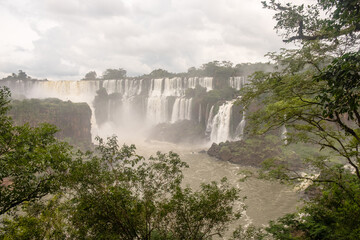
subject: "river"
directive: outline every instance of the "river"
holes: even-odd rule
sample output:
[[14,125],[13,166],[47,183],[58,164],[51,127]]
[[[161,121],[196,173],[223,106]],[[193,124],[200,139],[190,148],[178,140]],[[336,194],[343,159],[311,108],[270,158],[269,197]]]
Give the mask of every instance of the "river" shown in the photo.
[[241,196],[246,196],[245,204],[247,208],[243,215],[242,219],[240,223],[251,224],[258,226],[266,225],[271,220],[275,220],[287,213],[294,212],[299,204],[299,194],[292,187],[272,181],[260,180],[255,177],[251,177],[244,181],[239,181],[243,176],[241,172],[244,170],[256,172],[256,168],[245,167],[227,162],[221,161],[204,153],[198,153],[202,150],[206,150],[209,146],[205,145],[191,146],[178,145],[164,142],[154,141],[137,141],[136,145],[137,149],[137,154],[141,155],[147,158],[151,155],[155,155],[158,150],[164,153],[171,151],[176,152],[180,157],[184,161],[189,165],[189,168],[184,170],[184,179],[183,183],[195,189],[199,187],[201,183],[207,183],[211,181],[217,181],[226,176],[231,184],[241,189]]

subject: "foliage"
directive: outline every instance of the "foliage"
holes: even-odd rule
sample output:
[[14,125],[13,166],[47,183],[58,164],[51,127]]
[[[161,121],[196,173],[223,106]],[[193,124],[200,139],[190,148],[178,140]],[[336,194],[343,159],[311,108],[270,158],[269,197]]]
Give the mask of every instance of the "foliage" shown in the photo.
[[234,99],[238,94],[238,93],[235,89],[228,86],[223,87],[219,89],[209,90],[211,91],[206,91],[206,88],[200,86],[196,86],[195,89],[186,89],[185,96],[188,98],[193,98],[195,103],[199,103],[204,105],[209,104],[209,105],[213,105],[217,103],[222,103],[225,101]]
[[213,61],[204,64],[198,68],[194,67],[189,68],[185,76],[192,77],[212,77],[218,81],[217,89],[224,85],[225,81],[227,81],[230,77],[241,76],[247,76],[257,71],[273,71],[274,65],[267,63],[243,63],[234,65],[231,61]]
[[147,77],[154,78],[168,78],[166,77],[170,78],[175,76],[175,74],[171,73],[166,70],[162,69],[156,69],[154,70],[150,73],[148,75],[144,75]]
[[126,77],[126,75],[127,71],[121,68],[117,69],[106,69],[103,74],[102,77],[102,79],[106,80],[113,79],[122,79]]
[[[360,53],[356,52],[357,53],[348,53],[336,59],[319,74],[315,78],[316,81],[325,83],[320,90],[320,94],[317,96],[324,109],[323,115],[330,118],[335,118],[333,114],[338,115],[347,114],[347,117],[351,120],[355,120],[360,126],[360,112],[359,114],[360,104]],[[354,134],[355,137],[359,140],[358,136]]]
[[95,71],[91,71],[87,73],[86,73],[84,78],[82,79],[85,80],[96,80],[97,78],[97,73]]
[[11,108],[8,114],[13,118],[15,125],[22,125],[27,123],[32,127],[38,126],[41,123],[48,123],[53,124],[60,129],[55,135],[55,137],[63,140],[67,138],[69,141],[78,147],[82,146],[88,148],[91,144],[91,125],[90,121],[91,115],[91,108],[85,103],[73,103],[69,101],[62,101],[58,99],[26,99],[24,100],[13,100],[11,103]]
[[[188,188],[182,189],[180,184],[183,177],[181,169],[188,166],[179,159],[178,155],[171,152],[167,155],[158,153],[156,157],[152,157],[146,162],[143,157],[136,155],[134,146],[124,146],[120,149],[115,138],[109,138],[107,144],[100,139],[98,148],[101,157],[93,156],[86,164],[86,170],[82,169],[76,180],[77,185],[73,195],[71,211],[74,215],[70,218],[76,229],[78,237],[93,235],[95,239],[119,237],[126,239],[138,238],[145,239],[152,239],[154,235],[164,238],[182,239],[183,234],[188,234],[189,239],[205,239],[212,234],[221,234],[225,229],[226,223],[233,220],[233,205],[238,197],[238,190],[227,185],[226,180],[219,185],[214,183],[202,185],[200,192],[193,192]],[[213,214],[205,213],[206,207],[213,210]],[[183,224],[189,224],[184,229]],[[188,228],[195,229],[189,232]]]
[[270,226],[266,230],[273,235],[275,239],[349,239],[358,239],[360,235],[360,222],[358,217],[360,213],[360,205],[354,204],[354,200],[352,197],[359,199],[359,190],[360,186],[353,174],[345,173],[344,176],[353,185],[354,195],[350,196],[341,186],[329,183],[322,184],[323,190],[322,188],[323,193],[311,202],[307,204],[300,212],[300,214],[289,214],[281,218],[276,222],[270,222]]
[[[106,142],[99,138],[96,152],[84,152],[71,153],[68,145],[53,138],[57,128],[48,124],[33,129],[26,125],[13,127],[11,118],[4,116],[8,109],[10,92],[4,87],[0,91],[0,130],[2,134],[0,138],[1,149],[0,160],[0,213],[1,217],[0,232],[0,239],[212,239],[214,235],[221,236],[227,229],[229,223],[239,218],[243,207],[239,200],[239,189],[230,186],[225,178],[219,183],[213,182],[201,185],[199,190],[195,191],[188,187],[182,187],[182,170],[188,166],[174,153],[165,154],[159,153],[147,160],[135,153],[135,145],[119,147],[116,137],[109,138]],[[49,195],[53,197],[45,199]]]
[[8,240],[37,239],[66,239],[66,234],[72,231],[67,224],[64,208],[60,205],[61,195],[56,195],[56,196],[47,201],[27,202],[22,208],[25,214],[16,215],[11,219],[4,219],[0,228],[0,239]]
[[296,42],[299,47],[295,49],[282,49],[280,53],[272,53],[268,55],[279,65],[278,71],[270,73],[257,73],[253,76],[252,85],[243,90],[242,103],[248,106],[255,98],[265,106],[248,117],[251,133],[262,133],[285,126],[288,130],[287,138],[288,144],[302,143],[316,145],[327,154],[331,154],[331,158],[325,155],[311,156],[303,160],[311,166],[305,175],[291,170],[282,165],[266,164],[269,175],[286,180],[304,180],[312,182],[322,193],[314,200],[307,203],[301,211],[302,215],[295,214],[287,216],[276,223],[272,223],[268,231],[272,233],[275,239],[359,239],[358,218],[360,207],[359,187],[360,183],[360,158],[359,149],[360,141],[359,101],[360,97],[359,80],[359,38],[360,24],[358,14],[360,5],[358,1],[349,0],[345,1],[318,0],[317,4],[296,6],[290,3],[284,4],[272,0],[264,3],[265,7],[276,11],[274,18],[277,20],[276,30],[285,37],[285,42]]
[[264,240],[271,239],[268,234],[263,231],[263,229],[255,227],[254,225],[251,225],[246,228],[240,225],[233,233],[231,240]]
[[63,186],[63,182],[71,165],[71,158],[69,154],[69,146],[65,143],[57,141],[53,135],[58,131],[54,126],[48,124],[44,124],[36,128],[32,128],[27,125],[19,126],[13,126],[11,118],[4,116],[8,109],[9,98],[10,94],[7,88],[0,88],[0,110],[1,114],[0,133],[0,198],[0,216],[11,211],[25,202],[39,199],[58,190]]
[[[217,144],[213,143],[211,147],[208,151],[208,154],[224,161],[228,161],[239,164],[247,166],[260,167],[265,159],[278,157],[284,154],[281,148],[281,141],[279,137],[270,135],[265,136],[258,136],[250,138],[240,141],[229,142],[225,142]],[[298,168],[297,164],[298,157],[295,153],[294,156],[287,156],[286,161],[287,166],[291,166],[293,168]]]
[[24,207],[25,214],[11,219],[6,219],[0,233],[0,239],[15,239],[20,234],[33,237],[41,236],[45,239],[50,239],[54,236],[64,239],[210,239],[216,235],[221,236],[227,228],[229,222],[239,218],[242,207],[235,206],[239,199],[239,190],[229,185],[225,178],[219,183],[213,182],[206,184],[202,184],[199,190],[194,191],[188,187],[183,188],[181,184],[183,176],[182,169],[188,167],[186,163],[182,162],[177,154],[171,152],[167,154],[157,153],[156,157],[151,157],[147,160],[140,156],[136,155],[134,146],[124,146],[120,148],[116,138],[112,136],[106,143],[100,138],[96,154],[78,152],[74,160],[74,164],[69,173],[67,180],[68,190],[60,202],[56,199],[42,205],[44,210],[40,210],[39,204],[31,204]]
[[35,79],[27,75],[24,71],[20,70],[19,69],[18,74],[13,73],[10,75],[0,80],[8,81],[9,80],[37,80],[39,79]]

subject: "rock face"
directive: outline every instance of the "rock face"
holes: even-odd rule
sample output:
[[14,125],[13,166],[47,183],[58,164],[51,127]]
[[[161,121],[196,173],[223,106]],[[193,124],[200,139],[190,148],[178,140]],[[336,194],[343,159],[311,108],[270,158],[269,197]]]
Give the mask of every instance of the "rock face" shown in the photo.
[[64,139],[77,146],[88,148],[91,144],[91,110],[87,103],[73,103],[69,101],[65,102],[58,99],[47,99],[41,100],[39,99],[21,100],[16,100],[12,101],[9,114],[13,119],[16,125],[22,125],[26,123],[33,127],[45,122],[56,125],[60,131],[55,135],[60,139]]
[[209,150],[206,152],[211,156],[213,156],[221,160],[243,165],[245,166],[260,167],[262,162],[266,159],[276,156],[281,154],[281,143],[275,143],[264,138],[259,137],[245,141],[227,142],[223,142],[219,144],[213,143]]
[[198,123],[194,121],[187,120],[183,120],[173,123],[174,124],[169,123],[165,123],[159,124],[153,128],[149,136],[149,139],[164,141],[175,143],[198,143],[205,140],[205,136],[203,127]]

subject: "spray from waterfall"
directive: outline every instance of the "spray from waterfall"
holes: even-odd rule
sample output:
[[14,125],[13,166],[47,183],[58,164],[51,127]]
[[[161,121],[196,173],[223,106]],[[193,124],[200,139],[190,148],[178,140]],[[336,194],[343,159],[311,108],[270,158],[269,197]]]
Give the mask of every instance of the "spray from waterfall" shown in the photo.
[[[202,77],[184,78],[176,77],[174,78],[142,79],[120,79],[100,80],[78,81],[23,81],[21,80],[2,83],[9,86],[14,96],[24,96],[27,98],[58,98],[65,101],[82,102],[86,102],[90,107],[93,113],[91,119],[93,137],[99,135],[104,136],[114,134],[120,135],[131,134],[142,131],[159,123],[173,123],[182,120],[194,120],[204,125],[211,140],[216,142],[230,140],[231,133],[230,126],[231,122],[232,100],[219,107],[219,111],[215,114],[215,107],[207,104],[205,112],[201,104],[195,102],[193,98],[188,98],[185,96],[186,90],[190,88],[194,89],[198,86],[205,87],[207,92],[215,88],[213,78],[209,77]],[[97,92],[102,86],[106,91],[105,98],[106,105],[103,106],[104,111],[97,111],[105,113],[102,119],[106,119],[99,125],[96,120],[93,102]],[[236,77],[233,81],[236,85],[240,80]],[[199,111],[192,111],[197,108]]]

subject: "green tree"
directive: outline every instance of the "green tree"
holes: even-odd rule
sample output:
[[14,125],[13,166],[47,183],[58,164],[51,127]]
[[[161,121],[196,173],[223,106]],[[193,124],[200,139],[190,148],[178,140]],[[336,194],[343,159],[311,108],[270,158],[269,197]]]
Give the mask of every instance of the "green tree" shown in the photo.
[[262,133],[285,126],[288,128],[287,140],[290,145],[302,142],[316,146],[325,153],[321,156],[304,159],[311,170],[305,176],[293,171],[288,171],[287,165],[273,165],[270,161],[265,165],[268,175],[285,180],[310,180],[322,192],[301,210],[304,215],[295,214],[287,216],[276,223],[271,224],[269,230],[276,239],[358,239],[360,235],[360,226],[358,218],[360,214],[360,176],[359,172],[360,162],[359,146],[360,142],[359,100],[360,96],[359,34],[360,28],[359,14],[360,2],[352,0],[342,1],[318,0],[316,4],[296,6],[290,3],[284,5],[273,0],[263,3],[265,7],[276,11],[274,17],[277,21],[276,30],[285,38],[284,42],[296,42],[299,48],[291,49],[283,49],[278,53],[268,54],[279,66],[278,71],[271,73],[257,73],[253,76],[252,84],[243,90],[242,103],[248,105],[255,99],[261,100],[264,107],[250,116],[248,125],[253,133]]
[[87,73],[86,73],[84,78],[82,79],[85,80],[96,80],[97,78],[97,73],[95,71],[91,71]]
[[154,70],[148,75],[152,78],[160,78],[173,77],[176,75],[172,73],[171,73],[166,70],[162,69],[157,69],[155,70]]
[[2,79],[3,80],[38,80],[36,79],[35,79],[27,75],[24,71],[20,70],[19,69],[18,74],[13,73],[10,75]]
[[30,78],[24,71],[20,70],[19,69],[18,78],[18,79],[22,80],[26,80]]
[[201,185],[199,190],[194,191],[188,187],[182,187],[182,169],[188,167],[186,163],[182,162],[177,154],[171,152],[167,154],[157,153],[156,157],[151,157],[147,160],[136,154],[134,145],[119,147],[116,137],[111,137],[106,143],[100,138],[96,153],[85,153],[78,152],[74,159],[74,163],[69,173],[67,181],[69,189],[60,201],[58,197],[43,203],[31,203],[25,206],[24,213],[12,219],[6,219],[0,229],[0,239],[40,238],[45,239],[146,239],[211,239],[214,235],[221,236],[226,231],[230,222],[239,218],[243,206],[239,201],[239,190],[230,186],[225,178],[219,183],[214,182]]
[[8,213],[25,202],[37,200],[51,193],[58,191],[63,185],[64,180],[71,164],[71,158],[68,145],[55,139],[54,135],[57,130],[54,126],[48,124],[44,124],[36,128],[32,128],[27,125],[19,126],[13,126],[12,120],[5,115],[10,107],[8,107],[10,94],[8,89],[4,87],[0,89],[0,187],[0,215]]
[[135,146],[119,146],[116,137],[109,138],[107,142],[99,138],[96,152],[71,153],[68,145],[54,139],[55,127],[45,124],[37,128],[31,128],[27,125],[13,126],[11,118],[7,116],[10,93],[7,88],[0,88],[0,164],[0,213],[1,217],[0,232],[0,239],[173,239],[210,239],[215,235],[222,236],[228,227],[229,223],[239,218],[243,206],[239,198],[239,189],[230,186],[225,178],[219,183],[213,182],[201,185],[197,191],[182,186],[182,170],[188,166],[174,153],[164,154],[160,153],[146,160],[135,153]]
[[156,157],[152,157],[146,161],[143,157],[136,155],[134,145],[119,147],[116,138],[109,138],[107,142],[99,139],[98,156],[92,156],[85,162],[86,168],[73,169],[79,174],[74,174],[76,186],[73,192],[72,204],[70,208],[70,219],[76,230],[75,235],[77,239],[92,235],[94,239],[110,239],[114,238],[127,239],[210,239],[212,235],[221,235],[226,230],[228,223],[236,219],[240,216],[234,208],[239,196],[238,190],[230,186],[225,179],[219,184],[215,183],[203,184],[199,191],[194,192],[189,188],[182,188],[181,184],[183,176],[182,171],[188,165],[179,159],[178,155],[174,153],[165,154],[157,153]]
[[121,68],[117,69],[109,69],[105,70],[102,76],[102,79],[106,80],[111,79],[121,79],[126,78],[126,75],[127,71]]
[[226,61],[218,62],[220,61],[214,61],[202,65],[201,68],[202,71],[204,76],[208,76],[213,77],[217,79],[225,81],[229,79],[229,77],[231,77],[235,75],[235,69],[231,66],[233,66],[233,63]]

